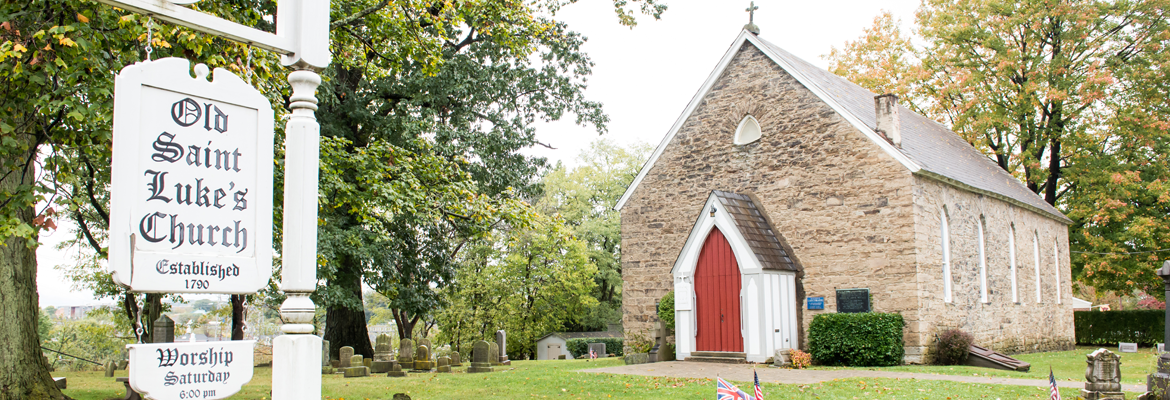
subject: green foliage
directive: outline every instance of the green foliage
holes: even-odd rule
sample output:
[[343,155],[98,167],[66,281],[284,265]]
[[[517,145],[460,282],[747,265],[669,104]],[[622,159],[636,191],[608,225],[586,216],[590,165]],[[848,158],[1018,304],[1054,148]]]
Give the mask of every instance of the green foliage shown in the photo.
[[1115,346],[1120,342],[1137,343],[1143,346],[1152,346],[1163,341],[1165,322],[1165,310],[1125,310],[1123,311],[1074,311],[1074,327],[1077,344],[1090,345]]
[[657,313],[660,320],[665,324],[667,329],[673,331],[675,328],[675,294],[673,290],[662,297],[658,305]]
[[566,348],[575,359],[588,358],[588,343],[604,343],[606,347],[606,352],[619,357],[623,356],[624,340],[620,338],[579,338],[577,339],[570,339],[566,341]]
[[[61,320],[43,340],[42,345],[53,350],[101,363],[120,360],[124,351],[124,345],[134,342],[134,336],[129,330],[129,321],[119,317],[120,313],[106,307],[92,311],[80,320]],[[85,370],[91,369],[94,364],[71,357],[47,351],[53,366],[58,369]]]
[[816,315],[809,326],[809,352],[818,363],[829,365],[858,366],[883,366],[900,365],[904,354],[903,339],[904,320],[900,314],[892,313],[829,313]]
[[970,347],[974,342],[973,336],[966,332],[956,329],[950,329],[945,331],[939,336],[939,340],[937,348],[936,361],[942,365],[960,365],[964,364],[969,354]]
[[48,339],[53,327],[52,316],[49,309],[54,307],[50,307],[40,310],[38,318],[38,336],[43,346],[44,341]]

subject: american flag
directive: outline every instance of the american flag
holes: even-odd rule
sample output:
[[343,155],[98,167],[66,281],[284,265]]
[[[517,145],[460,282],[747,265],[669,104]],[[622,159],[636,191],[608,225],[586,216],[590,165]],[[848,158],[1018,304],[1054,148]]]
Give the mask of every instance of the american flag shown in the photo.
[[719,377],[717,380],[717,400],[754,400],[751,396]]
[[1050,400],[1061,400],[1060,394],[1052,370],[1050,366],[1050,375],[1049,379],[1050,381]]
[[589,352],[590,359],[596,359],[597,357],[597,355],[594,349],[590,347]]
[[753,369],[755,396],[755,400],[764,400],[762,391],[758,377],[758,373]]

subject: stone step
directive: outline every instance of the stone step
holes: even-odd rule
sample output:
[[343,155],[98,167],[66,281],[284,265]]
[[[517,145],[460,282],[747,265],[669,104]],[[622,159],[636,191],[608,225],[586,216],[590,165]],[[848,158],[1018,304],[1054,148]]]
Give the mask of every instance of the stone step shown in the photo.
[[746,363],[746,355],[742,352],[692,352],[690,357],[688,357],[683,361],[694,362],[720,363],[737,364]]
[[691,356],[698,357],[711,357],[734,358],[745,358],[747,353],[741,352],[724,352],[702,351],[691,352]]

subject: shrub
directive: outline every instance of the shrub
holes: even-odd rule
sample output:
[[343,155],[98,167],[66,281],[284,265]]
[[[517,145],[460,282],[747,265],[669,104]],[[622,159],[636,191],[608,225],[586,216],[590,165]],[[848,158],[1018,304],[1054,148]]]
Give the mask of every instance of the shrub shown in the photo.
[[673,331],[675,327],[674,291],[671,291],[662,297],[658,305],[658,310],[657,310],[659,319],[664,322],[668,330]]
[[815,316],[809,327],[809,352],[814,360],[822,364],[844,366],[888,366],[901,364],[904,355],[903,338],[904,321],[900,314],[892,313],[830,313]]
[[790,352],[791,363],[793,368],[800,369],[806,368],[811,365],[811,355],[798,349],[792,349]]
[[1163,339],[1165,322],[1165,315],[1163,310],[1127,310],[1123,311],[1074,311],[1074,325],[1077,344],[1086,345],[1116,345],[1120,342],[1137,343],[1144,346],[1152,346],[1156,343],[1161,343]]
[[630,347],[630,353],[648,353],[653,347],[655,343],[653,336],[645,333],[631,332],[627,334],[626,345]]
[[961,330],[955,329],[950,329],[945,331],[940,335],[937,350],[937,361],[943,365],[957,365],[964,364],[969,354],[970,347],[974,342],[973,336]]
[[622,356],[624,343],[623,339],[619,338],[582,338],[580,339],[569,339],[566,344],[567,350],[576,358],[588,357],[588,343],[605,343],[607,352],[616,356]]

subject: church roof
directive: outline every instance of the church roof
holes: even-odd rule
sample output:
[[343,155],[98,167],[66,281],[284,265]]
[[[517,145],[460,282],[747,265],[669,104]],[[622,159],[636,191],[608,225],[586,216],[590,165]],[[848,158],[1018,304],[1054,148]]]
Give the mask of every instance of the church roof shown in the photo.
[[748,196],[717,190],[712,192],[722,205],[725,211],[734,219],[736,226],[759,261],[764,270],[778,270],[797,271],[801,269],[797,261],[791,258],[787,244],[776,233],[760,210]]
[[751,43],[801,83],[888,154],[914,174],[938,180],[966,190],[1002,199],[1067,224],[1072,222],[1066,216],[953,132],[939,123],[901,106],[900,113],[902,132],[901,148],[896,147],[877,134],[874,101],[876,94],[844,78],[809,63],[747,31],[742,31],[723,58],[676,122],[619,201],[616,208],[621,209],[682,125],[745,43]]

